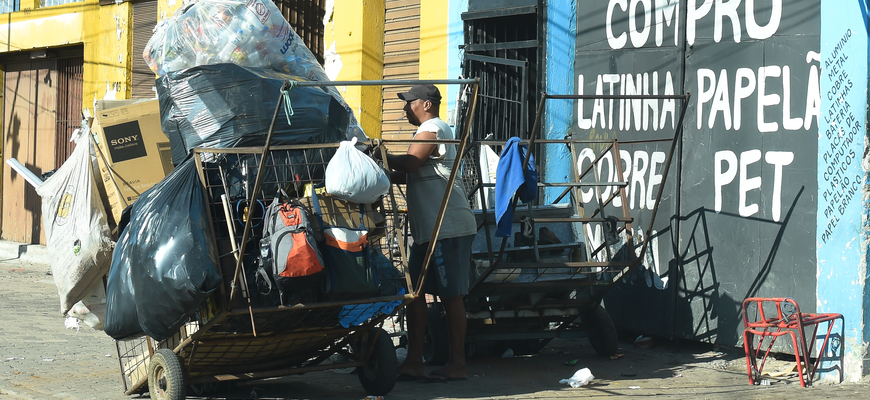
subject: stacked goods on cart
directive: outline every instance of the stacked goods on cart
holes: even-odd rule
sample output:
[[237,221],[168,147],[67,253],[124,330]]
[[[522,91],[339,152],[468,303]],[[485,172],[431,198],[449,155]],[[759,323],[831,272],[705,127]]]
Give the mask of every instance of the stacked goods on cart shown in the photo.
[[[173,163],[178,165],[169,176],[140,196],[126,212],[130,220],[118,224],[119,237],[108,278],[107,333],[117,339],[144,334],[160,340],[173,334],[196,313],[202,303],[228,278],[226,291],[235,291],[237,267],[227,268],[229,264],[244,263],[250,272],[263,263],[258,243],[246,243],[244,251],[229,239],[242,231],[231,220],[246,220],[246,209],[260,205],[260,219],[265,215],[266,205],[279,191],[296,184],[294,195],[300,202],[299,183],[324,181],[325,167],[335,150],[297,148],[261,156],[249,152],[201,154],[191,158],[192,149],[219,149],[290,145],[334,144],[349,138],[365,138],[349,108],[334,87],[286,86],[286,82],[328,79],[320,66],[272,2],[259,0],[198,1],[180,8],[173,16],[159,25],[145,49],[144,57],[156,73],[162,130],[169,139]],[[246,237],[256,242],[263,239],[262,225]],[[262,168],[269,176],[268,181],[252,185]],[[199,193],[201,181],[208,187],[209,193]],[[218,221],[225,211],[233,216]],[[245,289],[247,299],[257,292]],[[259,300],[274,302],[274,297],[266,296]],[[231,213],[228,204],[237,206]]]
[[276,109],[278,99],[283,96],[284,107],[280,109],[273,131],[271,145],[335,143],[345,139],[351,116],[334,97],[315,87],[299,87],[281,91],[285,81],[299,79],[295,76],[260,68],[242,67],[231,63],[200,66],[168,73],[157,80],[157,89],[160,102],[161,127],[170,140],[174,162],[178,163],[186,157],[190,150],[197,147],[216,148],[263,146]]
[[[160,23],[145,48],[143,57],[154,72],[159,76],[191,67],[216,64],[231,63],[244,67],[262,68],[294,76],[299,80],[318,81],[330,80],[315,57],[287,21],[273,2],[266,0],[210,0],[196,2],[181,7],[170,17]],[[366,138],[350,109],[334,86],[323,87],[346,111],[349,117],[348,137]]]
[[35,187],[42,200],[43,225],[46,232],[47,248],[51,263],[51,273],[58,290],[61,314],[70,318],[68,325],[79,326],[76,318],[96,329],[103,329],[105,292],[102,280],[109,268],[109,258],[113,247],[107,222],[106,212],[98,193],[96,173],[91,160],[94,152],[90,144],[88,127],[85,123],[74,138],[76,146],[72,154],[56,172]]
[[[262,210],[254,213],[250,236],[243,261],[254,306],[273,306],[331,300],[341,301],[404,294],[403,277],[375,243],[386,234],[386,224],[381,197],[389,188],[389,182],[381,169],[372,162],[371,174],[354,161],[353,157],[372,160],[353,147],[354,142],[345,140],[328,164],[324,181],[326,185],[309,182],[296,190],[288,191],[296,196],[288,196],[283,184],[268,206],[258,200],[254,204]],[[224,207],[229,221],[225,227],[217,223],[218,236],[241,236],[245,217],[238,212],[245,207]],[[211,179],[210,193],[239,192],[219,187],[224,183]],[[233,264],[224,269],[226,278],[236,266],[233,257],[224,257]],[[280,166],[261,165],[269,176]],[[229,248],[227,241],[222,241],[218,247]],[[328,193],[331,181],[335,193]],[[316,164],[326,164],[325,160],[317,159]],[[335,177],[336,172],[342,175],[341,180]],[[227,170],[226,175],[233,175],[233,170]],[[243,200],[233,200],[236,205]],[[353,168],[354,174],[345,168]]]

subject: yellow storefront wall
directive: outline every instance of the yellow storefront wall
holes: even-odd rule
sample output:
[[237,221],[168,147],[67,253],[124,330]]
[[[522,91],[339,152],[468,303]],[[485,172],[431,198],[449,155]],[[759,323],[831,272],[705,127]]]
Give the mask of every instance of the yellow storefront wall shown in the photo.
[[130,90],[130,63],[132,3],[125,3],[100,6],[97,0],[93,0],[43,8],[38,8],[38,0],[22,0],[21,5],[22,11],[0,15],[0,53],[69,46],[74,45],[83,45],[83,107],[92,108],[93,100],[105,98],[107,94],[117,99],[129,98]]
[[[336,80],[376,80],[383,79],[384,20],[385,4],[380,1],[336,0],[332,20],[326,25],[325,46],[328,50],[334,42],[336,51],[341,60],[342,68]],[[448,35],[448,2],[443,0],[421,0],[419,79],[447,79]],[[381,87],[348,87],[340,89],[346,101],[350,104],[367,134],[373,138],[379,138],[381,133],[381,119],[383,101]],[[442,116],[446,115],[447,101],[442,101],[440,111]],[[439,85],[439,89],[446,95],[446,85]]]
[[[16,55],[34,50],[79,46],[83,47],[83,67],[82,106],[93,113],[93,100],[105,98],[107,94],[119,99],[130,98],[130,50],[132,45],[130,24],[132,9],[131,3],[114,4],[100,7],[98,0],[92,0],[49,7],[39,8],[39,0],[20,0],[20,11],[0,15],[0,55]],[[4,82],[0,78],[0,93],[5,93]],[[0,182],[0,190],[6,190],[6,182]]]
[[[447,63],[448,57],[448,1],[442,0],[421,0],[420,43],[419,75],[421,80],[448,79]],[[447,100],[443,98],[439,110],[443,120],[447,114]],[[447,94],[447,85],[437,85],[443,96]]]
[[[334,9],[333,18],[327,23],[324,36],[325,48],[329,49],[334,43],[336,53],[342,62],[342,67],[336,79],[343,81],[370,80],[383,80],[384,1],[336,0]],[[346,102],[350,105],[361,126],[370,138],[381,138],[382,92],[380,86],[345,86],[338,88]]]
[[[38,8],[38,0],[21,0],[22,11],[0,15],[0,53],[66,46],[80,44],[84,47],[83,96],[83,107],[91,108],[94,100],[106,98],[127,99],[131,94],[132,2],[101,6],[94,0],[44,8]],[[343,65],[336,80],[383,80],[384,1],[336,0],[332,18],[327,24],[325,32],[325,47],[329,48],[333,43]],[[420,53],[420,79],[447,79],[447,2],[440,0],[421,0]],[[339,89],[369,136],[375,138],[380,137],[382,104],[381,88],[376,86],[339,87]],[[162,20],[179,7],[180,2],[161,0],[158,5],[158,18]],[[446,111],[446,102],[442,102],[442,116]],[[446,94],[446,87],[439,88]]]

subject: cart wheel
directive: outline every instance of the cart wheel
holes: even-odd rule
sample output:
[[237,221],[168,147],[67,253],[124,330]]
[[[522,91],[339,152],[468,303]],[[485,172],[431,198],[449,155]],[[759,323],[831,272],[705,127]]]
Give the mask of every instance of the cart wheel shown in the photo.
[[[391,391],[395,384],[398,371],[398,364],[396,354],[391,337],[387,332],[380,328],[372,328],[368,334],[368,340],[376,340],[368,359],[365,364],[357,369],[357,373],[360,381],[363,387],[369,395],[380,396],[385,395]],[[361,344],[361,348],[372,343]]]
[[590,330],[589,340],[593,348],[597,354],[604,357],[608,357],[617,353],[618,349],[618,340],[616,330],[610,317],[606,310],[599,304],[586,314],[588,323],[587,325]]
[[186,388],[181,363],[178,356],[171,350],[163,348],[156,351],[151,358],[148,370],[148,384],[150,396],[152,400],[181,400],[185,398],[185,390]]
[[441,312],[442,307],[440,303],[434,303],[428,310],[427,327],[424,342],[423,356],[425,361],[430,365],[445,365],[449,360],[449,348],[448,335],[446,321]]

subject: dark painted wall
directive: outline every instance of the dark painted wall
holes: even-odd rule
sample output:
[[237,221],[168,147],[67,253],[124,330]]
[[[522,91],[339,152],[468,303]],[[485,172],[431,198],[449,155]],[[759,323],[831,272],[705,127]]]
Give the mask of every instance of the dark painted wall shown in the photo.
[[[643,266],[615,285],[605,297],[605,305],[619,327],[657,335],[681,337],[731,345],[739,343],[742,327],[738,307],[747,296],[794,297],[805,311],[815,311],[816,265],[815,257],[819,47],[819,0],[779,0],[732,1],[723,6],[711,1],[707,6],[672,0],[668,6],[652,0],[578,1],[575,73],[578,94],[692,94],[685,121],[679,157],[672,165],[654,226],[654,239]],[[636,113],[637,104],[585,101],[574,108],[574,134],[595,138],[646,139],[673,136],[680,105],[660,100],[646,104]],[[642,199],[664,168],[659,161],[669,148],[664,144],[624,146],[622,169],[630,171],[629,202],[638,227],[646,227],[651,212]]]

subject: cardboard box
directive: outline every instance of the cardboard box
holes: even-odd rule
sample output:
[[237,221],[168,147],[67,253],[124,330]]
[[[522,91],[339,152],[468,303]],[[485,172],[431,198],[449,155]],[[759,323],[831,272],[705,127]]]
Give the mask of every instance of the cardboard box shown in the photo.
[[119,221],[121,212],[144,192],[159,182],[174,168],[172,164],[169,140],[161,130],[158,99],[143,101],[131,101],[129,105],[102,110],[97,113],[91,127],[97,146],[97,156],[101,178],[114,221]]

